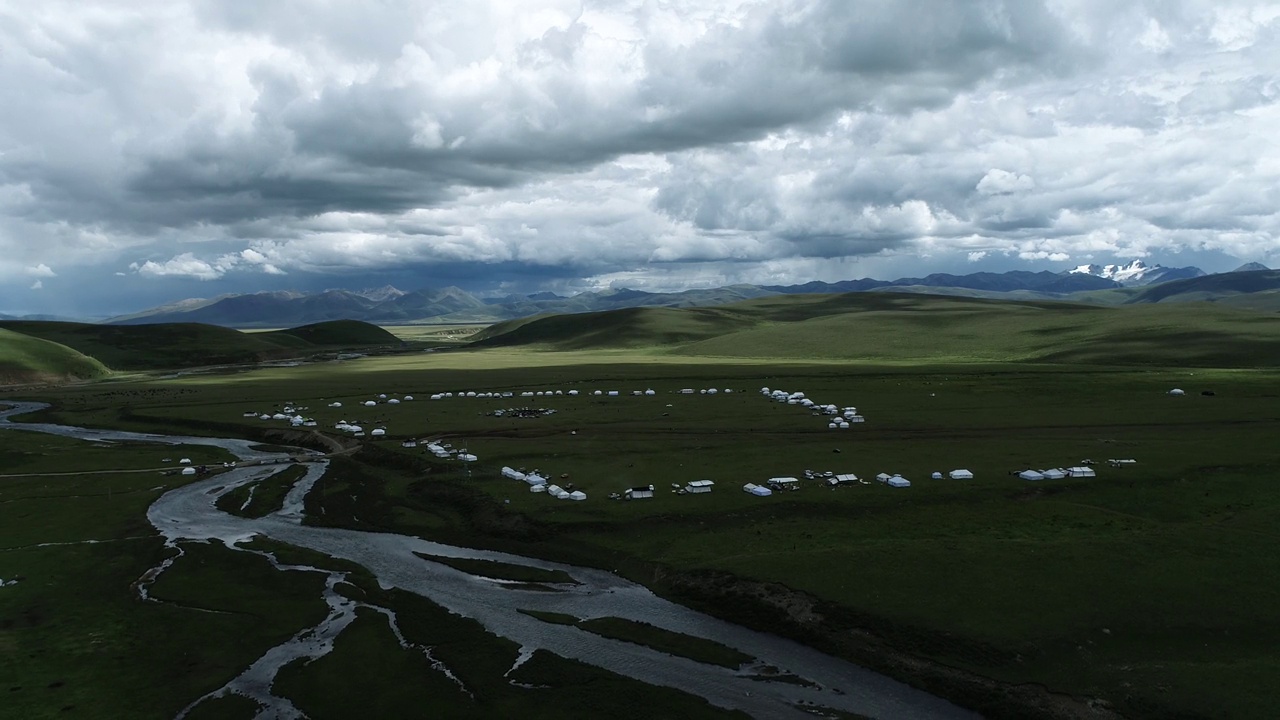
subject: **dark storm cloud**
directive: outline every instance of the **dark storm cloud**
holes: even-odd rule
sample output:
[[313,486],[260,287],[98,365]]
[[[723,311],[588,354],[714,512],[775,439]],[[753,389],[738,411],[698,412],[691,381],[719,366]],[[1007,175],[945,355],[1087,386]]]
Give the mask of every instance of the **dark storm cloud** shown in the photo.
[[[1101,3],[1090,0],[852,1],[802,0],[419,3],[229,3],[206,1],[123,5],[49,2],[36,6],[0,3],[0,79],[19,102],[0,105],[0,274],[20,278],[27,294],[71,287],[75,268],[105,268],[157,288],[185,279],[203,280],[210,289],[366,279],[388,271],[402,277],[451,275],[473,285],[543,281],[565,287],[634,282],[651,287],[724,281],[799,281],[867,259],[863,267],[892,267],[892,257],[926,257],[960,272],[978,257],[1051,263],[1203,250],[1265,261],[1275,248],[1277,159],[1279,10],[1258,2]],[[24,270],[42,265],[56,275],[32,278]]]

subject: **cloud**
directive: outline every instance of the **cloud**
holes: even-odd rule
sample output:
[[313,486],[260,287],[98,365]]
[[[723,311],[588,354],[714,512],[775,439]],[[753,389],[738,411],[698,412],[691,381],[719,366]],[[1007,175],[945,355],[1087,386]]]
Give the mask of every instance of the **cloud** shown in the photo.
[[39,290],[43,289],[43,282],[40,280],[36,280],[30,287],[31,290]]
[[143,277],[182,277],[206,281],[219,279],[234,265],[234,261],[226,258],[210,263],[197,258],[189,252],[174,257],[164,262],[146,261],[140,264],[132,263],[129,268]]
[[26,274],[33,277],[46,278],[55,277],[56,273],[47,265],[43,263],[37,265],[28,267],[25,270]]
[[390,0],[373,10],[352,1],[308,6],[153,0],[139,5],[51,2],[19,11],[0,9],[0,82],[24,103],[0,108],[0,276],[84,278],[72,293],[111,296],[116,268],[171,293],[182,278],[238,288],[278,281],[342,283],[347,276],[444,269],[500,284],[511,274],[563,283],[642,280],[656,286],[714,278],[807,279],[802,273],[897,267],[880,263],[926,255],[944,271],[1003,258],[1042,266],[1075,258],[1206,251],[1262,260],[1280,235],[1279,80],[1264,70],[1280,59],[1280,13],[1262,2],[1103,3],[1012,0],[847,3],[839,0],[674,0],[670,2],[535,0],[449,6]]
[[993,195],[1010,194],[1018,192],[1031,190],[1035,188],[1035,182],[1030,176],[1000,169],[990,169],[977,184],[976,189],[981,195]]

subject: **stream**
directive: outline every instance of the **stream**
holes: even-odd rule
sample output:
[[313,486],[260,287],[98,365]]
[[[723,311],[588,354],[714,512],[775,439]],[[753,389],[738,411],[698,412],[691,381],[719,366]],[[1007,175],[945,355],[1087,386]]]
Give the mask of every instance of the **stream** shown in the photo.
[[[169,545],[180,550],[179,541],[221,541],[229,546],[257,535],[359,563],[375,575],[380,584],[418,594],[456,614],[476,620],[489,631],[518,643],[522,651],[513,669],[539,648],[647,683],[678,689],[703,698],[718,707],[740,710],[758,718],[812,718],[832,709],[874,718],[969,719],[980,716],[907,685],[794,642],[719,620],[656,596],[646,588],[608,572],[503,553],[445,545],[402,535],[303,525],[303,498],[328,467],[324,460],[316,460],[288,494],[281,510],[260,519],[237,518],[215,508],[215,499],[228,490],[274,473],[280,468],[272,464],[238,467],[169,491],[148,507],[148,518]],[[670,655],[639,645],[605,638],[572,626],[547,623],[521,613],[519,609],[566,613],[582,618],[619,617],[718,642],[807,681],[810,685],[754,679],[751,665],[735,670]],[[318,658],[331,649],[334,638],[353,620],[358,604],[332,590],[343,574],[322,570],[330,575],[324,595],[331,613],[321,624],[268,651],[236,679],[205,697],[237,692],[264,704],[259,719],[304,717],[294,705],[270,691],[277,670],[297,658]],[[217,446],[245,461],[269,460],[286,456],[253,450],[254,441],[79,428],[55,424],[11,422],[9,418],[48,407],[37,402],[5,402],[13,406],[0,412],[0,429],[47,433],[91,441],[130,441]],[[481,577],[417,557],[414,553],[495,561],[567,572],[578,584],[554,585],[558,593],[523,589],[519,585]],[[142,576],[136,587],[145,601],[149,585],[173,563],[171,558]],[[457,682],[449,668],[431,658],[429,649],[419,647],[438,670]],[[404,646],[392,612],[364,605],[387,616]]]

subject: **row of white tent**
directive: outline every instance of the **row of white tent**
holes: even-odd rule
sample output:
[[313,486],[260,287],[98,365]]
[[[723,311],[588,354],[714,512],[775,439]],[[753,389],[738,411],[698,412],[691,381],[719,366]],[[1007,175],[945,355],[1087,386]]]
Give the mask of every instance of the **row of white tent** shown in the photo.
[[1024,480],[1034,481],[1047,480],[1054,480],[1066,478],[1089,478],[1096,477],[1096,472],[1090,467],[1084,466],[1065,468],[1053,468],[1042,470],[1027,469],[1018,473],[1018,477]]
[[555,484],[550,484],[547,478],[535,471],[527,473],[505,466],[501,470],[501,474],[507,478],[522,481],[529,485],[530,492],[537,493],[545,493],[558,499],[578,501],[583,501],[587,499],[587,495],[579,490],[570,492]]
[[865,417],[858,414],[856,407],[852,406],[839,407],[833,404],[820,404],[807,397],[804,392],[791,392],[765,387],[761,387],[761,394],[776,402],[800,406],[833,418],[827,424],[828,429],[849,429],[852,425],[865,422]]

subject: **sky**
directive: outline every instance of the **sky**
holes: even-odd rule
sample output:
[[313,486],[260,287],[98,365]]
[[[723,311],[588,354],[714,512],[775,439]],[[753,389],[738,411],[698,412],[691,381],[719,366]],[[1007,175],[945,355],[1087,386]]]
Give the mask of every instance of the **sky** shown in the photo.
[[1007,270],[1063,270],[1082,263],[1133,260],[1224,271],[1249,260],[1280,266],[1280,3],[1238,0],[617,0],[319,1],[133,0],[126,2],[0,0],[0,311],[107,316],[186,298],[275,289],[461,286],[478,293],[573,292],[618,286],[661,291],[742,283],[777,284]]

